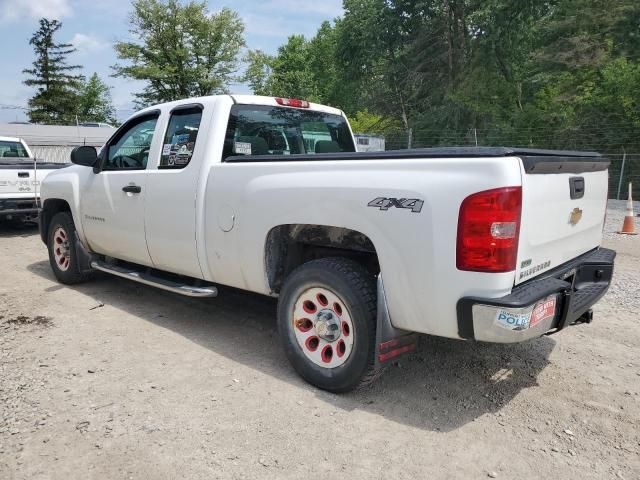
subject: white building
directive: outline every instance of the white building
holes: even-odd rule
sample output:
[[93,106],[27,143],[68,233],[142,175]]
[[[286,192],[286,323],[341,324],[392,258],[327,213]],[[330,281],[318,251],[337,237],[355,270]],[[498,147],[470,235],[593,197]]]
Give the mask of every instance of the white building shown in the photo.
[[49,162],[60,163],[68,163],[71,151],[75,146],[87,145],[99,148],[105,143],[116,130],[111,127],[54,126],[46,125],[18,124],[0,124],[0,136],[15,137],[21,138],[28,144],[36,159]]
[[356,142],[356,150],[359,152],[385,151],[385,137],[380,135],[360,134],[354,134]]

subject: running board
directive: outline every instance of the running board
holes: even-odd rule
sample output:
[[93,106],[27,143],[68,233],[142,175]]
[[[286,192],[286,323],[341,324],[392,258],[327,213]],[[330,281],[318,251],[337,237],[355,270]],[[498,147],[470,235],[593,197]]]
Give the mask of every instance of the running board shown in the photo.
[[216,286],[195,287],[180,283],[164,279],[139,271],[108,264],[98,260],[94,260],[90,263],[92,268],[98,270],[147,285],[159,288],[168,291],[190,297],[216,297],[218,293]]

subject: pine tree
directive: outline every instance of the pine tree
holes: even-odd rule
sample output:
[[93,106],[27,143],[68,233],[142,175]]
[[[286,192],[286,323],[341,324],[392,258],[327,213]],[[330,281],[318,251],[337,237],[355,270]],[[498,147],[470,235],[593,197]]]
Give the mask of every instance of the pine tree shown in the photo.
[[81,75],[76,75],[72,73],[82,67],[75,65],[69,65],[66,60],[68,55],[76,51],[71,44],[55,42],[54,35],[63,26],[60,21],[41,18],[40,27],[32,36],[29,43],[33,46],[36,58],[31,69],[26,69],[22,72],[30,76],[24,81],[25,85],[36,88],[36,94],[28,101],[30,121],[34,123],[57,124],[70,124],[75,123],[76,108],[78,95],[77,91],[83,78]]
[[79,91],[77,115],[81,122],[98,122],[116,124],[115,114],[115,110],[113,105],[110,91],[110,87],[103,82],[96,73],[94,73],[87,81],[82,83]]

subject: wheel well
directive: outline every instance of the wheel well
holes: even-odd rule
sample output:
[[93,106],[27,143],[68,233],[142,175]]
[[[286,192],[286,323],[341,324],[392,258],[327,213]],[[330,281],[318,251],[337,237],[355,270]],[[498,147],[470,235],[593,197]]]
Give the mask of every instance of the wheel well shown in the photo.
[[57,199],[49,199],[44,202],[40,215],[40,233],[42,241],[46,244],[47,242],[49,224],[54,215],[60,212],[66,211],[70,212],[71,210],[69,204],[65,200]]
[[337,257],[351,258],[362,265],[373,275],[377,274],[380,270],[377,253],[372,241],[363,233],[346,228],[331,226],[307,224],[291,224],[277,226],[271,230],[267,236],[265,247],[265,264],[270,290],[275,293],[279,292],[284,281],[291,271],[304,263],[318,258]]

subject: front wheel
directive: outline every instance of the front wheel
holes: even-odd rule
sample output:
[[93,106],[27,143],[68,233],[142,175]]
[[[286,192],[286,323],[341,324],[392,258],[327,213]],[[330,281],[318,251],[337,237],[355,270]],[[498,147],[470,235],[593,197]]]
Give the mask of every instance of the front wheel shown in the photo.
[[322,389],[334,392],[345,392],[375,379],[374,356],[376,306],[375,278],[357,263],[346,258],[326,258],[308,262],[296,269],[286,280],[280,294],[278,308],[278,331],[287,356],[295,370],[308,382]]
[[71,214],[67,212],[58,212],[51,220],[48,230],[48,240],[47,244],[49,255],[50,264],[54,274],[59,281],[64,284],[77,284],[90,278],[89,274],[81,272],[79,265],[79,261],[74,244],[75,236],[75,226]]

